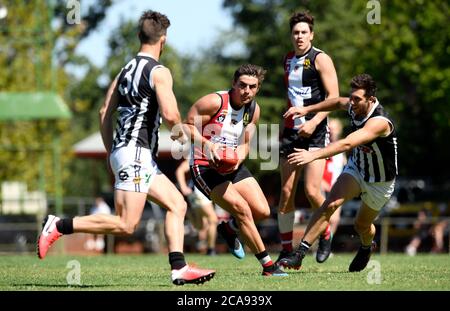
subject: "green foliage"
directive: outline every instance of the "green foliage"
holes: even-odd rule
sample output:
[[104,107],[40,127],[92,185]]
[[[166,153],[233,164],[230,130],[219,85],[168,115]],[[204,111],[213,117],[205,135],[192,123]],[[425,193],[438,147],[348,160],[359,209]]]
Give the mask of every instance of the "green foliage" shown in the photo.
[[[450,14],[448,2],[435,0],[427,1],[405,1],[399,0],[381,1],[381,24],[371,24],[367,23],[367,15],[371,9],[367,7],[368,1],[309,1],[287,0],[283,1],[269,0],[225,0],[222,5],[230,10],[237,26],[247,35],[244,40],[248,53],[248,59],[268,69],[268,74],[261,92],[263,96],[285,98],[285,89],[282,83],[283,74],[281,59],[292,47],[290,43],[288,20],[292,12],[308,10],[315,16],[315,35],[313,44],[331,56],[337,70],[341,94],[345,96],[349,90],[349,83],[352,76],[364,72],[371,74],[378,83],[378,98],[395,119],[397,132],[399,137],[399,157],[400,175],[406,177],[431,177],[436,182],[448,181],[450,170],[449,165],[443,165],[450,157],[450,149],[445,142],[450,132],[450,102],[447,95],[450,90],[450,27],[448,22]],[[281,116],[274,114],[271,121],[278,123]],[[440,152],[433,152],[437,147]]]
[[[112,2],[102,0],[92,3],[86,16],[82,16],[82,23],[71,25],[66,22],[67,7],[65,2],[57,1],[36,0],[38,1],[3,1],[8,9],[8,17],[0,22],[0,64],[2,71],[0,78],[0,91],[30,92],[37,90],[54,90],[62,95],[76,116],[91,108],[92,96],[84,93],[82,87],[75,90],[82,95],[78,98],[70,93],[70,84],[73,77],[69,77],[62,66],[73,61],[77,64],[87,64],[86,60],[74,57],[73,53],[79,39],[94,29],[104,16],[105,11]],[[55,191],[53,181],[55,172],[53,164],[54,159],[51,150],[53,138],[59,136],[61,141],[63,177],[67,182],[71,176],[67,166],[72,159],[71,147],[77,139],[80,118],[75,118],[74,127],[67,121],[57,121],[1,122],[0,127],[0,181],[13,180],[26,182],[29,190],[35,190],[40,188],[38,181],[42,177],[46,182],[46,191],[51,194]],[[44,176],[40,176],[41,164],[43,162]]]

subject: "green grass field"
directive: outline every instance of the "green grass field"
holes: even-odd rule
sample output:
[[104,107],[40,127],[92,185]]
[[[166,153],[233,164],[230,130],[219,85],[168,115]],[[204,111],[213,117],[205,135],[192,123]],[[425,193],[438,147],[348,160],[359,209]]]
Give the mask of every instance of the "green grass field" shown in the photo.
[[[76,256],[50,256],[42,261],[33,256],[0,256],[0,290],[85,290],[116,291],[129,290],[174,291],[178,290],[189,291],[232,291],[250,290],[255,291],[339,290],[450,290],[450,255],[420,255],[411,258],[401,254],[384,255],[376,255],[371,259],[379,262],[381,280],[381,284],[368,284],[368,275],[375,272],[375,267],[356,273],[347,273],[349,263],[354,254],[338,254],[331,258],[325,264],[317,264],[311,254],[305,259],[303,268],[299,271],[289,270],[289,277],[264,277],[260,275],[261,269],[256,259],[250,254],[243,260],[238,260],[230,255],[223,255],[212,257],[194,254],[187,254],[187,260],[199,266],[216,269],[217,273],[214,279],[202,285],[192,285],[176,286],[171,284],[168,258],[164,255],[123,256],[119,255],[86,257]],[[68,286],[66,279],[72,268],[66,267],[71,260],[77,260],[80,265],[80,286]]]

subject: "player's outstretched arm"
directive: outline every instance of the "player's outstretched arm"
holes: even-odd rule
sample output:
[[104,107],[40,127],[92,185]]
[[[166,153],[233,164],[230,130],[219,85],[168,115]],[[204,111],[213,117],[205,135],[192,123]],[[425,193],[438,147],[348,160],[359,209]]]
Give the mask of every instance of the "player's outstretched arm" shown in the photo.
[[109,87],[103,104],[99,112],[99,118],[100,130],[103,143],[108,153],[111,151],[113,138],[113,122],[112,117],[117,108],[118,102],[117,77],[111,83]]
[[330,98],[316,104],[304,107],[293,107],[289,108],[287,112],[282,116],[285,118],[291,117],[295,119],[304,116],[309,113],[313,112],[328,111],[332,111],[341,109],[343,110],[347,110],[349,105],[349,97],[337,97],[335,98]]
[[324,159],[343,152],[346,152],[356,147],[370,142],[379,137],[387,136],[391,131],[391,127],[387,120],[380,118],[375,118],[368,120],[364,127],[350,134],[345,138],[332,143],[326,147],[312,151],[308,151],[301,149],[295,149],[295,152],[288,156],[288,161],[290,164],[303,165],[318,159]]

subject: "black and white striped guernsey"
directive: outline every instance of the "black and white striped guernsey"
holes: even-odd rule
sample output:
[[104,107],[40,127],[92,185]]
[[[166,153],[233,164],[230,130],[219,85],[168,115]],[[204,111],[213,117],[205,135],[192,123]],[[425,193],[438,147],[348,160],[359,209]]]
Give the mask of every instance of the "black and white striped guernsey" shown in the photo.
[[384,182],[393,180],[398,173],[397,158],[397,139],[394,124],[383,107],[377,100],[368,115],[362,120],[356,120],[353,112],[349,106],[349,112],[351,120],[352,130],[355,131],[362,128],[369,119],[376,118],[381,118],[390,123],[392,131],[387,137],[378,137],[374,140],[366,144],[354,148],[351,156],[353,161],[366,182]]
[[117,109],[118,113],[115,138],[113,144],[112,151],[118,148],[126,146],[136,146],[150,149],[155,159],[158,148],[158,143],[159,129],[161,122],[160,112],[152,79],[152,74],[155,68],[163,66],[148,54],[142,53],[138,53],[136,57],[134,58],[123,67],[118,77],[119,100]]

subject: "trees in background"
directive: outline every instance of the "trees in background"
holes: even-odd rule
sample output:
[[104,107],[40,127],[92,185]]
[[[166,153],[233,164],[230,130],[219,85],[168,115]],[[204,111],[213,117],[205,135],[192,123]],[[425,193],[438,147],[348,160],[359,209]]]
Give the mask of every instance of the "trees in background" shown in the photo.
[[[448,22],[450,15],[450,6],[448,2],[436,0],[424,1],[404,1],[400,0],[384,1],[337,1],[319,0],[313,1],[283,0],[224,0],[223,7],[231,11],[236,24],[245,35],[244,40],[247,51],[246,59],[268,68],[269,72],[261,92],[263,96],[284,97],[284,88],[282,84],[282,57],[290,48],[288,19],[294,11],[308,10],[316,17],[314,44],[331,55],[336,67],[340,84],[340,93],[345,96],[349,90],[349,83],[352,76],[364,72],[371,74],[377,82],[379,90],[378,97],[396,121],[399,144],[399,161],[400,175],[404,177],[420,177],[431,178],[437,183],[447,182],[450,175],[450,167],[446,164],[450,156],[450,148],[446,142],[450,133],[450,101],[448,97],[450,89],[450,27]],[[372,22],[376,2],[380,4],[379,24]],[[273,114],[273,108],[270,113],[273,122],[278,122],[279,115]]]
[[[395,119],[399,138],[399,159],[400,175],[406,177],[429,177],[437,183],[448,182],[450,150],[447,144],[450,125],[450,56],[449,4],[445,1],[431,0],[427,1],[403,0],[380,1],[380,23],[368,24],[368,14],[375,8],[369,5],[379,1],[297,0],[223,0],[223,8],[231,12],[236,29],[219,37],[209,48],[196,55],[186,55],[168,46],[161,60],[171,70],[174,77],[174,89],[183,115],[194,101],[207,93],[228,88],[234,69],[245,61],[263,66],[268,72],[258,99],[262,108],[261,123],[280,123],[282,112],[286,107],[282,62],[284,54],[291,49],[288,20],[293,11],[308,9],[316,17],[314,44],[332,56],[338,73],[341,95],[347,95],[351,77],[362,72],[370,73],[378,83],[380,100]],[[63,135],[65,194],[93,196],[100,190],[94,187],[100,181],[109,184],[106,173],[106,164],[102,161],[101,174],[93,178],[92,164],[74,160],[70,153],[72,144],[98,130],[98,109],[102,103],[108,82],[117,74],[123,64],[135,54],[139,45],[136,35],[137,21],[120,21],[108,41],[109,53],[105,68],[98,68],[83,57],[77,56],[74,51],[80,41],[100,25],[112,1],[100,0],[94,1],[81,19],[81,23],[72,25],[66,22],[67,9],[63,1],[50,10],[45,0],[14,4],[6,21],[0,21],[0,63],[3,73],[0,77],[0,90],[5,91],[30,91],[54,88],[68,103],[74,115],[70,123],[22,122],[11,125],[0,124],[0,145],[15,145],[19,152],[0,152],[0,179],[9,180],[18,177],[33,182],[38,178],[35,155],[19,150],[47,142],[55,130]],[[70,68],[83,69],[85,74],[79,77]],[[51,180],[51,162],[45,171]],[[54,73],[51,72],[52,54]],[[233,53],[236,45],[242,47]]]

